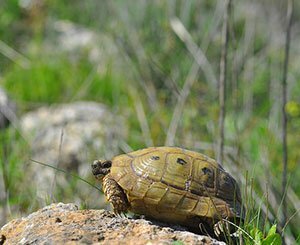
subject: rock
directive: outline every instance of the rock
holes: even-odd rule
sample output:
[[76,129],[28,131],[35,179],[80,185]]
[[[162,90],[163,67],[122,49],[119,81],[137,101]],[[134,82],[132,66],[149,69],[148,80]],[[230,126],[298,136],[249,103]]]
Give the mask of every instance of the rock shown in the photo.
[[205,236],[197,235],[193,233],[182,230],[178,230],[178,227],[170,227],[152,224],[152,222],[142,219],[131,219],[123,217],[117,217],[110,212],[103,210],[78,210],[77,206],[73,204],[67,204],[60,203],[53,204],[37,211],[24,218],[17,219],[13,220],[1,228],[0,233],[0,244],[88,244],[175,244],[176,240],[180,244],[226,244]]
[[[126,127],[119,116],[113,115],[104,105],[93,102],[75,102],[68,104],[63,104],[50,107],[42,107],[35,111],[28,113],[21,118],[20,123],[22,131],[30,143],[32,151],[31,158],[37,161],[48,164],[66,171],[69,173],[74,172],[85,178],[91,175],[91,163],[98,158],[110,158],[119,152],[119,141],[125,137],[126,133]],[[34,182],[38,189],[38,196],[44,204],[44,200],[53,194],[53,185],[62,187],[69,186],[70,178],[65,174],[58,174],[51,168],[32,163],[28,172],[29,179]],[[76,192],[78,195],[90,193],[95,190],[84,183],[80,183]],[[88,200],[84,195],[77,199]],[[74,196],[72,200],[77,200]]]
[[4,90],[0,87],[0,129],[5,128],[7,125],[8,127],[9,122],[15,121],[16,117],[16,103],[11,100],[10,99]]
[[75,59],[83,55],[81,54],[87,55],[88,59],[97,66],[98,73],[105,72],[107,69],[107,63],[118,68],[123,67],[125,62],[119,62],[120,58],[120,52],[115,44],[115,40],[111,36],[104,32],[96,31],[77,24],[67,20],[61,20],[49,19],[46,26],[45,32],[47,33],[46,38],[44,44],[44,51],[51,53],[56,52],[60,54],[62,53],[66,53]]

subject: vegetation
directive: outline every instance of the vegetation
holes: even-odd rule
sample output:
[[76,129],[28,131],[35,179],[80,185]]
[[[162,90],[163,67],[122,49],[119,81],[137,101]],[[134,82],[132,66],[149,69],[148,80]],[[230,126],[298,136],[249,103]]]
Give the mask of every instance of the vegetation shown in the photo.
[[[82,100],[91,100],[107,104],[111,109],[127,118],[130,131],[126,144],[135,150],[146,146],[170,144],[192,149],[217,158],[219,105],[218,98],[218,81],[220,70],[223,16],[225,9],[223,1],[208,0],[198,1],[87,1],[73,0],[71,5],[67,0],[22,1],[11,0],[0,3],[0,83],[17,103],[21,115],[40,106]],[[287,81],[287,148],[288,152],[287,175],[287,188],[282,191],[282,144],[281,137],[282,109],[281,77],[283,73],[286,24],[286,1],[272,1],[233,1],[229,21],[229,35],[227,55],[226,93],[224,128],[224,153],[223,164],[238,180],[243,191],[247,211],[242,233],[245,241],[250,244],[280,244],[278,234],[283,235],[287,242],[300,243],[299,197],[300,193],[299,149],[300,127],[300,91],[299,48],[300,34],[294,30],[300,23],[300,4],[295,0]],[[30,212],[39,206],[34,197],[36,191],[24,184],[24,176],[30,163],[29,145],[14,125],[0,132],[0,181],[5,190],[0,196],[0,203],[6,212],[6,219]],[[61,24],[75,30],[86,30],[95,36],[92,42],[75,45],[79,34],[74,36],[71,42],[64,43],[68,37],[64,35]],[[55,200],[72,202],[72,191],[60,195],[56,194]],[[286,198],[287,209],[287,220],[282,224],[283,193]]]

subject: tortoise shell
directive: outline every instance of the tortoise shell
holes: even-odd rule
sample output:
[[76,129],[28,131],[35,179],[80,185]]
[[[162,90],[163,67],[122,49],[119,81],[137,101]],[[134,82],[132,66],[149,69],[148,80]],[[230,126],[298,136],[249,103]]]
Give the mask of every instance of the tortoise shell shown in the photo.
[[221,165],[214,160],[202,154],[180,148],[172,147],[152,147],[117,156],[112,159],[112,165],[110,171],[112,177],[124,191],[127,197],[132,212],[145,215],[156,219],[192,227],[199,226],[199,222],[203,221],[212,225],[224,218],[234,220],[241,217],[242,202],[239,188],[233,177],[223,169]]

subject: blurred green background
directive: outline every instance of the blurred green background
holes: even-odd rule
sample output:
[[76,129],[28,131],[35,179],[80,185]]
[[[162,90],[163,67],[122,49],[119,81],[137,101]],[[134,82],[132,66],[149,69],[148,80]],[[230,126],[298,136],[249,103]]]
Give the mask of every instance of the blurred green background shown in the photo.
[[[125,118],[128,135],[122,144],[133,150],[152,145],[174,145],[202,152],[215,158],[218,127],[218,85],[221,48],[221,31],[223,22],[224,6],[223,1],[208,0],[196,1],[120,1],[12,0],[0,1],[0,85],[18,105],[17,117],[42,106],[79,101],[93,101],[106,104],[110,111]],[[224,167],[231,172],[240,184],[249,214],[246,230],[257,228],[265,234],[273,223],[280,223],[282,216],[282,190],[281,186],[282,166],[281,122],[282,82],[286,20],[286,1],[281,0],[243,0],[233,1],[229,30],[228,64],[226,94],[225,143]],[[295,0],[291,40],[290,59],[288,70],[288,103],[286,109],[288,116],[288,185],[286,193],[288,209],[288,223],[283,228],[287,241],[299,243],[300,223],[300,181],[299,159],[300,133],[300,4]],[[35,187],[26,182],[26,172],[29,165],[35,164],[30,161],[30,146],[22,136],[16,123],[0,131],[1,175],[4,189],[0,204],[5,210],[2,222],[29,213],[41,207],[35,198]],[[69,190],[55,192],[47,202],[57,201],[72,202],[76,188],[62,187]],[[90,207],[85,200],[75,200],[83,206]],[[92,175],[82,176],[94,183]],[[119,146],[119,152],[125,152],[124,147]],[[89,158],[99,157],[97,153]],[[97,200],[93,200],[98,209]],[[87,185],[75,178],[82,185]]]

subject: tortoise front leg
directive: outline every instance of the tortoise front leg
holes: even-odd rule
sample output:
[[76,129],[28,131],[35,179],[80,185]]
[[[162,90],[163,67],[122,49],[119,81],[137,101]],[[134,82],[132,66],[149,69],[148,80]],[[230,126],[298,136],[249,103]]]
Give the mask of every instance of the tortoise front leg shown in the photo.
[[126,195],[123,190],[119,185],[110,175],[111,174],[107,174],[103,179],[103,190],[107,200],[108,201],[112,204],[114,213],[117,215],[127,212],[130,206],[128,201]]

